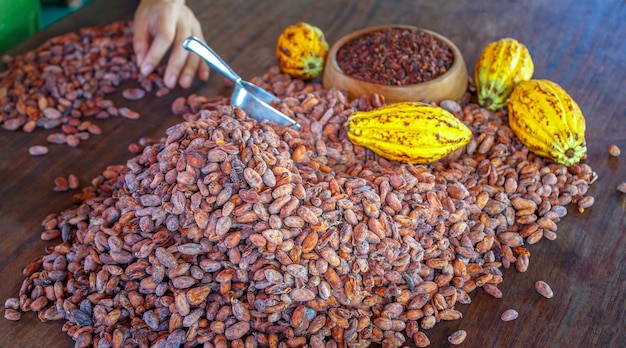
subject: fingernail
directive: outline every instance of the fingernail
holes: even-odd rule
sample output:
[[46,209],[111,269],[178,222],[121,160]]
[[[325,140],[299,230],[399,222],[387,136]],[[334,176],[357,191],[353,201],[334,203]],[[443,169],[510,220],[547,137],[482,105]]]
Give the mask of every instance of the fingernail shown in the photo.
[[207,71],[202,71],[201,74],[201,79],[205,81],[208,80],[209,76],[209,72]]
[[188,88],[190,85],[191,87],[192,79],[191,77],[187,75],[183,75],[180,80],[180,85],[185,88]]
[[148,75],[153,69],[153,66],[151,64],[147,63],[148,64],[144,64],[141,69],[141,73],[144,75]]
[[165,79],[165,84],[170,88],[174,88],[176,83],[176,76],[172,74],[169,74]]

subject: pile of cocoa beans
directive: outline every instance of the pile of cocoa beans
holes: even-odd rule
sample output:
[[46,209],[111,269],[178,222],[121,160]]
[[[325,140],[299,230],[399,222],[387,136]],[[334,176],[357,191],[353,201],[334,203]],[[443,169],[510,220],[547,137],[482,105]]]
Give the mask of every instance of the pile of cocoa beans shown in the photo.
[[302,131],[250,119],[243,111],[228,104],[192,96],[175,101],[173,107],[186,120],[170,128],[162,139],[144,144],[125,165],[110,166],[74,197],[78,205],[43,219],[43,238],[60,242],[27,266],[19,296],[5,301],[5,318],[19,320],[23,312],[35,311],[41,320],[66,320],[63,328],[79,347],[304,347],[365,347],[376,342],[387,348],[411,344],[422,347],[431,344],[424,332],[442,321],[463,318],[455,304],[471,304],[470,294],[480,288],[495,297],[503,296],[498,286],[503,280],[503,270],[512,267],[524,273],[530,264],[526,245],[557,237],[557,224],[567,213],[566,205],[575,204],[582,210],[594,203],[587,191],[596,174],[584,162],[566,168],[533,155],[514,136],[502,112],[491,113],[472,102],[472,89],[460,103],[449,101],[441,103],[473,130],[473,142],[438,162],[420,166],[390,162],[347,140],[343,124],[352,112],[384,105],[384,98],[377,95],[350,100],[341,91],[324,89],[320,84],[291,79],[274,68],[251,81],[281,96],[279,109],[302,124]]

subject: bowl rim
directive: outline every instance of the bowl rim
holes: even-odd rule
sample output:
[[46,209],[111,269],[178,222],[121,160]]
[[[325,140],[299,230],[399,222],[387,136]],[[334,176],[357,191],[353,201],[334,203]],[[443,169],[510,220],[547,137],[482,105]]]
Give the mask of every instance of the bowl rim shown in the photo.
[[[457,46],[448,38],[438,33],[431,30],[415,26],[399,24],[384,25],[368,27],[354,31],[343,36],[332,45],[328,55],[328,60],[333,69],[344,78],[350,81],[372,88],[379,88],[383,87],[390,90],[401,90],[409,88],[423,88],[425,89],[438,84],[443,80],[454,74],[460,69],[465,69],[465,65],[462,54]],[[355,78],[345,73],[338,65],[336,57],[338,50],[351,40],[360,36],[373,32],[392,28],[410,29],[410,30],[423,32],[433,36],[440,40],[449,47],[453,54],[454,59],[452,65],[444,73],[439,75],[433,79],[427,81],[414,84],[398,85],[390,85],[375,83]]]

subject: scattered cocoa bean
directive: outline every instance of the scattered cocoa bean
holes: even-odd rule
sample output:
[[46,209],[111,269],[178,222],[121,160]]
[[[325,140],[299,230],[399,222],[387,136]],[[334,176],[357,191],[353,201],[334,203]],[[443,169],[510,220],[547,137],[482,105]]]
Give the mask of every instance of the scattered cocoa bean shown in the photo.
[[29,149],[29,154],[32,156],[39,156],[46,155],[49,151],[48,147],[40,145],[34,145],[36,146],[31,146]]
[[550,286],[544,281],[539,280],[535,284],[535,288],[538,293],[547,298],[552,298],[553,296],[553,292]]
[[140,88],[126,88],[122,93],[122,95],[125,99],[130,100],[137,100],[142,99],[145,95],[145,90],[144,90]]
[[501,315],[501,320],[507,322],[507,321],[511,321],[517,319],[519,314],[518,313],[516,310],[512,309],[506,309]]

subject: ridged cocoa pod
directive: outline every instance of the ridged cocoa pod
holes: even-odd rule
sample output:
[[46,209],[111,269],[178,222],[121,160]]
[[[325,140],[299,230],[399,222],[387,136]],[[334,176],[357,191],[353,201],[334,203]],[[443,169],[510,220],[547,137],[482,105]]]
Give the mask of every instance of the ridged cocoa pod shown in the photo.
[[356,112],[351,115],[345,124],[349,139],[355,144],[366,147],[384,158],[400,162],[413,163],[427,163],[439,160],[458,148],[468,144],[472,137],[471,130],[451,113],[440,107],[412,102],[399,102],[368,111]]
[[517,136],[533,153],[553,160],[558,163],[568,166],[578,162],[586,154],[585,134],[586,126],[584,117],[578,105],[564,89],[557,84],[548,80],[531,80],[518,83],[511,94],[508,102],[509,124],[511,128]]
[[526,46],[515,39],[509,38],[504,38],[489,44],[483,49],[474,69],[474,80],[476,85],[478,100],[479,104],[490,110],[495,110],[505,106],[507,100],[516,83],[523,81],[531,80],[534,70],[534,65],[530,54]]
[[288,74],[293,77],[305,80],[316,78],[323,71],[325,60],[329,50],[329,46],[321,29],[305,22],[301,22],[294,25],[287,27],[280,35],[277,41],[276,50],[276,56],[282,72]]

